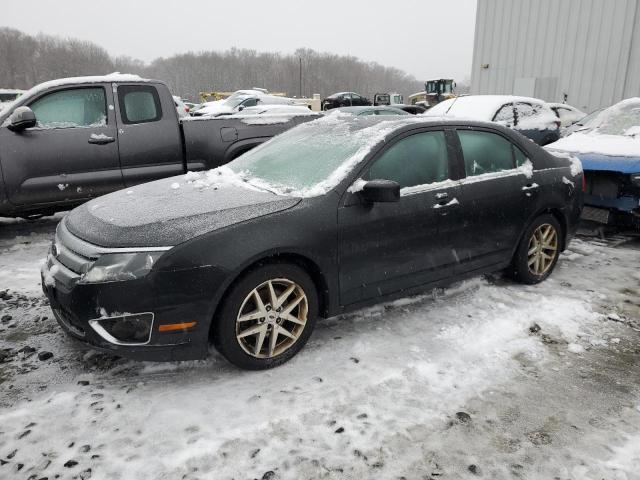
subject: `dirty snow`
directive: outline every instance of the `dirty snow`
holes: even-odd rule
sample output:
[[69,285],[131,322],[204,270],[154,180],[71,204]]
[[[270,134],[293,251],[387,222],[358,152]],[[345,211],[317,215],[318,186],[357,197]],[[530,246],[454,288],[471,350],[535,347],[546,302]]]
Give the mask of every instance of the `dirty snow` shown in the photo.
[[[11,220],[0,229],[0,310],[11,318],[0,320],[0,389],[0,478],[69,478],[130,479],[184,479],[417,478],[637,479],[640,460],[640,402],[638,350],[640,346],[640,279],[635,271],[640,259],[638,240],[613,248],[600,241],[575,240],[562,257],[554,274],[540,286],[523,286],[496,276],[473,279],[441,290],[380,305],[319,322],[308,346],[288,364],[267,372],[243,372],[232,367],[214,352],[207,361],[162,364],[127,361],[85,349],[60,332],[40,292],[38,266],[45,253],[56,222],[44,219],[32,224]],[[582,347],[581,354],[572,354],[570,344]],[[48,351],[52,358],[37,359]]]

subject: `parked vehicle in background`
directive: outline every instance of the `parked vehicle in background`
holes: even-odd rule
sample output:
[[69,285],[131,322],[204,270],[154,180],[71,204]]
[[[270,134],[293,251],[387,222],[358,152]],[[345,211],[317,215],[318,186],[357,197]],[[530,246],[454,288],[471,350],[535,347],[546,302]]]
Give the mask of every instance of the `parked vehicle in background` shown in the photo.
[[181,98],[178,96],[173,96],[174,102],[178,115],[179,118],[185,117],[189,115],[189,108],[183,103]]
[[340,112],[341,113],[347,113],[356,116],[387,115],[410,115],[406,112],[393,106],[379,106],[375,107],[371,106],[355,106],[353,107],[341,107],[331,110],[327,115]]
[[567,104],[561,103],[548,103],[549,106],[556,115],[556,117],[560,120],[561,124],[561,129],[568,127],[579,121],[587,115],[586,113],[574,107]]
[[394,105],[394,108],[397,108],[406,112],[413,115],[421,114],[427,111],[427,108],[421,105],[417,104],[413,105]]
[[260,105],[262,106],[249,107],[245,108],[239,112],[234,114],[228,118],[234,117],[235,118],[243,116],[256,115],[265,115],[288,114],[297,114],[302,115],[314,113],[307,106],[289,105]]
[[25,90],[13,89],[4,89],[0,88],[0,110],[5,107],[8,103],[12,102],[17,99],[21,95],[25,93]]
[[296,99],[266,93],[262,90],[238,90],[226,99],[206,103],[200,108],[192,113],[193,116],[212,116],[229,115],[241,111],[245,108],[260,105],[296,105]]
[[244,118],[197,119],[185,116],[179,121],[174,99],[164,83],[131,75],[112,74],[107,76],[70,78],[43,83],[28,91],[0,113],[0,216],[30,216],[48,214],[77,205],[93,197],[148,181],[194,170],[209,169],[226,163],[257,145],[299,123],[312,120],[320,115],[292,114],[269,119],[265,114],[259,120]]
[[370,100],[354,92],[339,92],[328,97],[323,100],[321,106],[323,111],[329,110],[334,108],[350,106],[371,106],[372,104]]
[[399,105],[404,104],[404,99],[402,95],[398,93],[393,92],[391,93],[376,93],[374,96],[373,106],[377,106],[381,105],[385,106],[394,105]]
[[318,316],[326,317],[449,283],[470,276],[505,269],[518,281],[531,285],[547,279],[575,231],[581,207],[581,190],[569,184],[581,184],[582,171],[568,159],[555,157],[510,130],[495,124],[421,117],[340,119],[332,115],[291,130],[219,169],[161,180],[97,199],[72,211],[58,226],[55,241],[42,270],[42,285],[58,322],[66,332],[90,345],[121,355],[146,360],[182,360],[206,357],[210,338],[227,360],[244,369],[266,369],[283,363],[295,355],[309,339]]
[[424,114],[428,116],[444,116],[492,121],[513,129],[524,135],[540,145],[545,145],[560,139],[560,121],[545,102],[538,99],[526,97],[494,95],[469,95],[446,100],[431,108]]
[[454,88],[455,90],[455,82],[451,79],[436,79],[425,82],[425,91],[426,93],[424,101],[431,107],[438,104],[443,101],[455,97]]
[[640,228],[640,98],[632,98],[622,101],[598,113],[582,129],[547,146],[547,148],[575,155],[581,160],[585,173],[585,208],[583,212],[584,219],[601,223]]

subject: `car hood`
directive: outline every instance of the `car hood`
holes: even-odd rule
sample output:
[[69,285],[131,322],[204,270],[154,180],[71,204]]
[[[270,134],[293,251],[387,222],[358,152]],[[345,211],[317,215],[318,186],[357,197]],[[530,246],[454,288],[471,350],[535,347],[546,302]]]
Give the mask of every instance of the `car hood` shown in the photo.
[[546,146],[545,148],[566,152],[576,156],[581,160],[584,170],[598,170],[613,171],[628,174],[640,172],[640,139],[616,135],[603,135],[590,132],[588,133],[577,132]]
[[93,200],[73,210],[65,219],[66,226],[71,233],[88,242],[103,247],[147,247],[174,246],[197,236],[238,223],[291,208],[300,202],[299,198],[283,196],[239,185],[227,184],[203,186],[188,180],[190,173],[141,185],[109,194]]

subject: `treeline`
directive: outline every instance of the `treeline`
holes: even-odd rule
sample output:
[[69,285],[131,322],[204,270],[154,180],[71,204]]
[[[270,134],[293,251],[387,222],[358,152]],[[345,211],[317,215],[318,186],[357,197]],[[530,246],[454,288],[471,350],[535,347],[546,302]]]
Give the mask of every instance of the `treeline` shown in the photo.
[[[129,57],[113,57],[103,48],[91,42],[45,35],[32,36],[11,28],[0,27],[0,88],[28,88],[41,82],[61,77],[104,74],[116,71],[136,74],[165,81],[174,94],[196,101],[202,91],[232,91],[243,88],[260,87],[276,92],[285,92],[291,96],[310,96],[316,92],[324,96],[340,91],[355,91],[370,97],[376,92],[396,91],[407,95],[424,89],[424,82],[396,68],[383,66],[374,62],[365,62],[353,56],[343,56],[306,49],[298,49],[292,54],[271,53],[235,48],[222,52],[214,51],[193,52],[157,59],[148,64]],[[300,80],[300,68],[302,64],[302,86]]]

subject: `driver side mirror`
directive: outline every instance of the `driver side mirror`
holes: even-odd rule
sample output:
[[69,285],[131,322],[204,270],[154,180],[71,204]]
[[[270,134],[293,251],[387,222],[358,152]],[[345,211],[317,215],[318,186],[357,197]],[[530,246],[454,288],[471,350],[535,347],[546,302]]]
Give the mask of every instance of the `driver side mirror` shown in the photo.
[[241,105],[238,107],[238,111],[240,111],[244,110],[245,106],[244,105]]
[[366,182],[362,189],[361,194],[366,201],[372,203],[381,203],[398,202],[400,198],[400,185],[394,181],[382,179],[374,179]]
[[13,112],[9,118],[9,123],[8,128],[12,131],[16,132],[20,132],[28,128],[36,127],[37,121],[34,112],[30,108],[25,106],[21,106],[16,108]]

